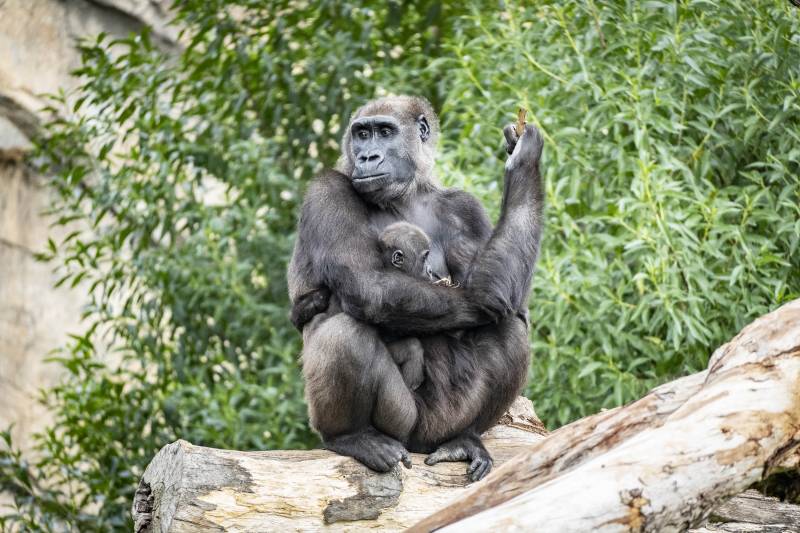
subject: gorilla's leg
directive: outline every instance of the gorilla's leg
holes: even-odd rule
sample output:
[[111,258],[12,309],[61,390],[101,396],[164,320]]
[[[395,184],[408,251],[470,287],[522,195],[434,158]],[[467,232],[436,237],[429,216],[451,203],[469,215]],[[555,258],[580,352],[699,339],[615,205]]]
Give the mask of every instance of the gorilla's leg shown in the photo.
[[411,390],[415,390],[419,388],[424,379],[424,367],[423,363],[424,355],[424,350],[421,343],[418,338],[412,337],[407,337],[395,341],[387,342],[386,345],[394,361],[399,367],[405,383]]
[[306,395],[312,427],[320,433],[326,448],[341,454],[351,456],[376,471],[387,471],[400,461],[410,467],[410,456],[403,445],[416,421],[417,413],[414,397],[404,382],[397,366],[374,328],[343,313],[332,315],[319,315],[304,331],[303,370],[306,381]]
[[490,471],[493,463],[492,458],[482,443],[478,434],[470,430],[463,433],[453,439],[442,444],[424,460],[427,465],[432,465],[444,461],[466,461],[470,463],[467,469],[467,474],[472,481],[479,481]]
[[471,479],[478,480],[485,476],[492,467],[491,458],[481,443],[479,435],[495,424],[519,393],[525,382],[530,355],[525,321],[515,316],[504,319],[500,323],[463,332],[459,338],[429,338],[424,342],[426,377],[417,393],[421,398],[418,421],[409,443],[409,449],[416,452],[433,453],[429,459],[431,464],[441,461],[470,461],[467,472]]

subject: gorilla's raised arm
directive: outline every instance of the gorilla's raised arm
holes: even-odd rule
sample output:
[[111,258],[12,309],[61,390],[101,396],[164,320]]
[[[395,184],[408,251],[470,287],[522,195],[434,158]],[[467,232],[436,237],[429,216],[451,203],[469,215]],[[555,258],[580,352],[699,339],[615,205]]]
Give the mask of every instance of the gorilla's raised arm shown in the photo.
[[495,315],[500,316],[515,312],[526,313],[533,272],[538,256],[543,224],[544,193],[540,171],[540,161],[543,145],[541,134],[534,125],[526,124],[522,137],[518,138],[513,123],[504,129],[507,151],[510,155],[505,164],[503,194],[500,219],[488,242],[476,254],[464,283],[472,298]]
[[[390,328],[397,334],[420,335],[451,329],[464,329],[491,322],[495,318],[469,299],[467,291],[438,286],[384,266],[369,221],[367,209],[350,184],[349,178],[335,171],[329,171],[318,177],[308,190],[300,219],[298,239],[295,249],[294,265],[305,265],[306,286],[325,286],[338,297],[345,312],[358,319],[379,326]],[[303,295],[298,295],[292,298],[299,302]]]

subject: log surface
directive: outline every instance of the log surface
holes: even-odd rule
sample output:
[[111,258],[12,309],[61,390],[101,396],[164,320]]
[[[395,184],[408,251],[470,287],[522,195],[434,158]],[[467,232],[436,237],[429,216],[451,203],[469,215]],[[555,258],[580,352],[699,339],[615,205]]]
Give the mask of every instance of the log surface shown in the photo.
[[[376,473],[351,459],[322,450],[246,452],[199,447],[180,440],[162,448],[147,468],[140,483],[132,509],[136,533],[171,533],[209,531],[247,532],[280,531],[361,531],[368,529],[395,531],[407,528],[463,493],[468,482],[465,463],[442,463],[432,466],[424,465],[424,455],[412,454],[413,468],[409,470],[399,466],[387,474]],[[535,414],[530,400],[519,397],[498,424],[484,435],[484,442],[498,465],[544,437],[547,432]]]
[[800,530],[800,506],[782,502],[775,498],[767,497],[754,490],[749,490],[729,500],[716,507],[713,511],[706,527],[719,527],[725,523],[748,524],[787,530],[792,528],[796,531]]

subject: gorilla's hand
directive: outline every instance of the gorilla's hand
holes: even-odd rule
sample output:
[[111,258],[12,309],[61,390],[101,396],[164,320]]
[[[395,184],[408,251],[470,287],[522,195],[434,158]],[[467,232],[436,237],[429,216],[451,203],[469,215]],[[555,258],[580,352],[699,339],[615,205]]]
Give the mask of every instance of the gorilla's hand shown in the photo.
[[506,169],[510,169],[518,167],[525,167],[538,165],[541,155],[543,146],[543,140],[541,134],[536,126],[532,124],[526,124],[521,139],[517,136],[515,124],[509,124],[503,129],[506,142],[506,151],[510,156],[506,163]]
[[506,144],[505,146],[507,154],[511,155],[515,148],[519,138],[516,132],[516,124],[512,123],[506,126],[503,131],[505,138]]
[[302,295],[293,304],[290,316],[290,320],[297,329],[302,332],[305,325],[313,319],[316,315],[326,311],[329,305],[331,293],[326,287],[320,287]]

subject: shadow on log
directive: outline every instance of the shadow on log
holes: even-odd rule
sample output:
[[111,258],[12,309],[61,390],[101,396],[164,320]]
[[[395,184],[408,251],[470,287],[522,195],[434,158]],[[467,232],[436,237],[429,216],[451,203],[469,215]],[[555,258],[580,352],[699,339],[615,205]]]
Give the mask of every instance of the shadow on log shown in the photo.
[[738,531],[800,531],[798,506],[782,504],[751,492],[729,500],[778,468],[796,468],[800,450],[800,303],[799,299],[753,322],[711,356],[708,370],[662,385],[637,402],[576,421],[548,435],[529,401],[519,398],[497,426],[485,434],[485,441],[499,467],[484,480],[467,488],[464,463],[425,466],[420,455],[413,455],[414,469],[397,468],[386,474],[374,473],[352,460],[323,451],[240,452],[202,448],[180,440],[163,448],[147,467],[132,507],[137,532],[234,531],[358,531],[368,529],[426,531],[682,531],[698,526],[697,532]]

